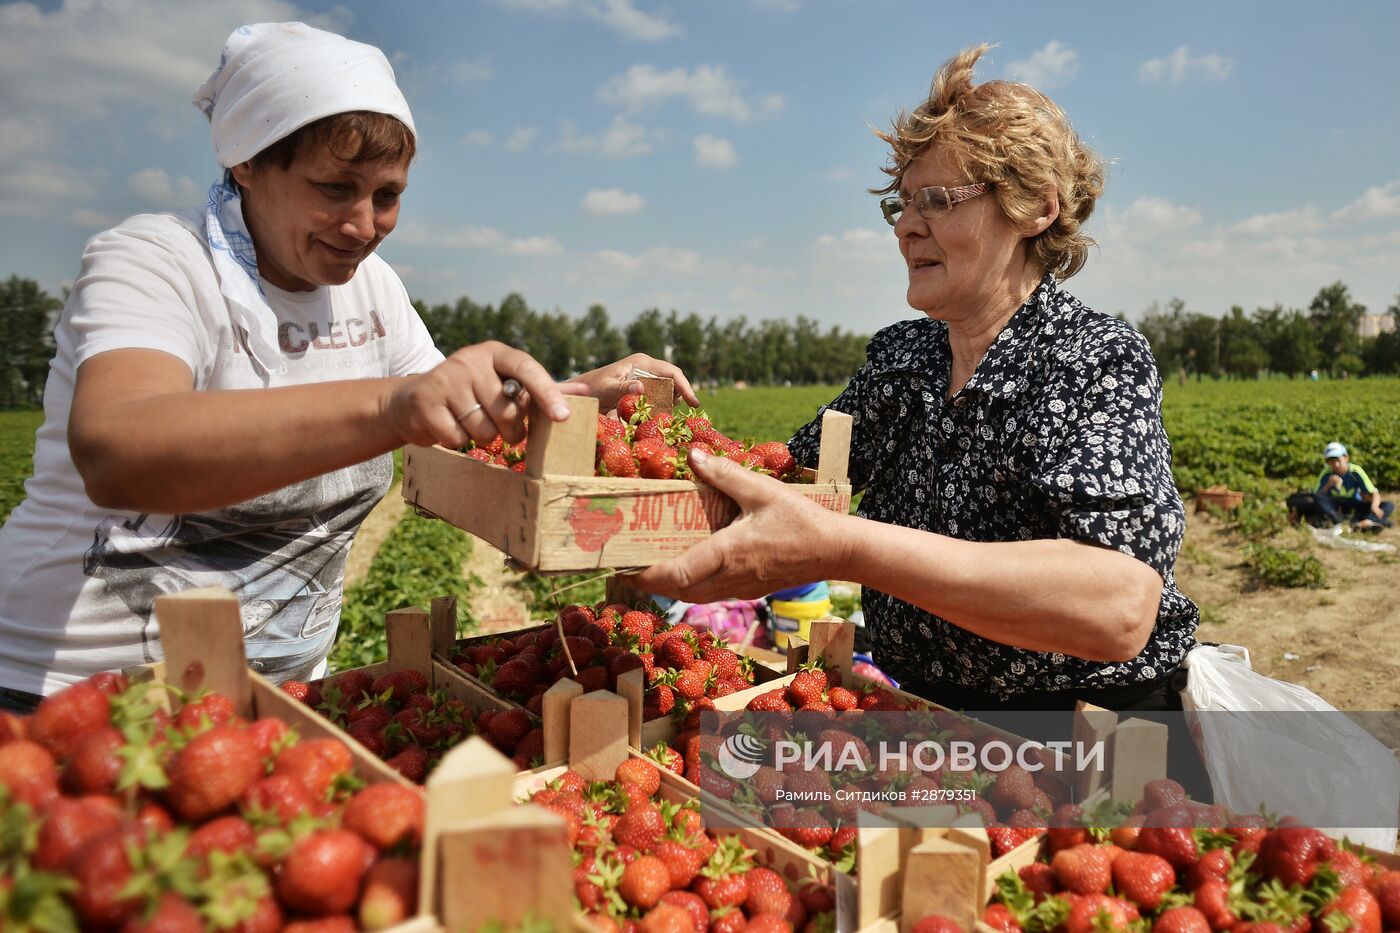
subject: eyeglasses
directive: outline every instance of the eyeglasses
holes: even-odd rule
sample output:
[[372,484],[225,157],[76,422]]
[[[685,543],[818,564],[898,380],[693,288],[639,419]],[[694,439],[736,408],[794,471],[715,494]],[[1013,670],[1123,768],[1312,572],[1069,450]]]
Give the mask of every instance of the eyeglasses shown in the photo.
[[977,183],[956,187],[933,186],[923,188],[916,192],[909,201],[898,195],[885,198],[880,201],[880,206],[885,219],[891,226],[895,225],[904,209],[911,201],[916,211],[926,220],[933,220],[948,213],[956,204],[988,192],[992,187],[991,183]]

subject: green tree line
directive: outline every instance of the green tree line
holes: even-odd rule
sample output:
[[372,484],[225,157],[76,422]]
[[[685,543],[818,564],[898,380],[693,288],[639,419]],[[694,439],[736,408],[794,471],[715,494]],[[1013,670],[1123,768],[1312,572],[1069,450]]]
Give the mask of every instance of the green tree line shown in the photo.
[[1292,379],[1317,369],[1334,377],[1400,373],[1400,294],[1387,310],[1397,329],[1364,339],[1359,326],[1368,309],[1353,300],[1346,285],[1339,281],[1321,288],[1306,309],[1286,309],[1281,305],[1259,308],[1249,315],[1238,305],[1222,316],[1187,310],[1184,302],[1174,298],[1164,309],[1154,304],[1136,325],[1151,345],[1160,370],[1167,375],[1181,373],[1197,377],[1252,379],[1271,374],[1283,374]]
[[[744,316],[726,320],[649,308],[627,323],[613,323],[605,307],[595,303],[579,316],[530,308],[523,296],[511,292],[498,305],[480,304],[465,296],[450,304],[414,303],[436,344],[444,353],[492,338],[529,351],[557,378],[587,370],[637,351],[673,361],[695,380],[726,385],[740,380],[753,384],[836,384],[844,382],[863,364],[868,336],[822,326],[806,316],[750,322]],[[1136,326],[1148,338],[1161,371],[1213,378],[1252,378],[1281,373],[1293,378],[1316,369],[1334,375],[1400,374],[1400,329],[1363,340],[1357,327],[1367,309],[1353,300],[1346,285],[1339,281],[1321,288],[1306,309],[1260,308],[1250,315],[1237,305],[1222,317],[1188,309],[1179,298],[1147,310]],[[61,300],[49,295],[34,281],[14,275],[0,285],[0,408],[31,407],[40,403],[48,363],[54,352],[52,329]],[[1400,326],[1400,298],[1386,310]]]

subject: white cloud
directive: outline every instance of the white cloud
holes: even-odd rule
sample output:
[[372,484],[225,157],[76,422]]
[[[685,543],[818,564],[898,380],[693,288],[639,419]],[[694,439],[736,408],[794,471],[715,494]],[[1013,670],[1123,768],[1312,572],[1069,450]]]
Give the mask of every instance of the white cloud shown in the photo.
[[190,108],[189,96],[213,69],[224,38],[240,23],[297,19],[334,28],[333,20],[301,13],[294,4],[277,0],[257,0],[236,4],[187,3],[170,0],[66,0],[60,8],[47,13],[31,3],[10,3],[0,7],[0,108],[24,107],[48,114],[102,115],[115,100],[137,101],[153,108]]
[[1078,52],[1058,40],[1052,40],[1028,59],[1010,62],[1008,72],[1027,84],[1042,88],[1054,87],[1069,83],[1078,73]]
[[618,114],[610,126],[595,136],[580,136],[572,123],[566,121],[562,126],[560,136],[560,146],[566,152],[572,154],[585,154],[617,159],[640,157],[651,154],[654,143],[666,138],[664,131],[653,131],[627,120],[624,115]]
[[694,139],[695,163],[702,167],[721,170],[730,168],[738,163],[738,156],[734,146],[729,140],[702,133]]
[[1400,216],[1400,181],[1393,181],[1383,185],[1370,188],[1355,201],[1333,213],[1331,219],[1354,221]]
[[183,208],[195,206],[203,199],[205,188],[186,176],[173,177],[163,168],[144,168],[128,177],[128,189],[144,202],[141,206],[147,208]]
[[663,17],[637,9],[632,0],[494,0],[498,5],[511,9],[543,14],[578,14],[594,20],[630,39],[653,41],[674,37],[684,34],[679,26]]
[[491,132],[481,129],[474,129],[463,135],[461,139],[461,143],[468,148],[489,148],[494,142],[495,137]]
[[555,254],[562,251],[562,246],[554,237],[540,235],[514,238],[492,227],[467,224],[451,227],[420,223],[409,223],[400,226],[392,236],[396,247],[411,246],[455,250],[485,251],[501,255],[522,256],[537,256]]
[[513,239],[506,244],[503,251],[508,255],[533,257],[560,254],[563,250],[562,245],[553,236],[536,236],[525,238]]
[[1318,211],[1312,205],[1307,207],[1280,212],[1255,215],[1235,224],[1230,228],[1231,232],[1254,236],[1289,235],[1313,232],[1319,229],[1322,224],[1322,219]]
[[608,189],[594,189],[589,191],[580,204],[582,210],[595,215],[610,215],[636,213],[645,206],[647,200],[638,194],[625,192],[617,187]]
[[86,208],[73,210],[69,216],[69,221],[76,226],[95,232],[116,226],[122,218],[116,215]]
[[1233,60],[1215,53],[1209,53],[1193,57],[1187,46],[1181,46],[1167,56],[1146,61],[1140,66],[1139,75],[1141,80],[1154,83],[1163,82],[1178,85],[1193,79],[1209,81],[1223,81],[1231,75],[1233,68]]
[[786,104],[782,94],[765,94],[756,105],[749,103],[740,92],[738,82],[730,76],[722,65],[699,65],[693,71],[680,67],[663,72],[651,64],[631,66],[626,72],[607,81],[599,90],[598,95],[601,100],[632,112],[673,99],[684,99],[696,113],[730,118],[741,122],[781,111]]
[[694,275],[702,269],[702,257],[697,251],[658,245],[639,254],[630,254],[616,250],[600,250],[593,255],[604,268],[618,274],[631,275],[643,272],[657,272],[674,275]]
[[828,247],[842,245],[866,244],[888,240],[890,236],[889,231],[878,232],[869,228],[856,228],[845,231],[838,235],[824,234],[818,237],[816,242],[819,247]]
[[100,175],[83,171],[62,163],[31,160],[13,164],[0,164],[0,215],[34,217],[52,214],[54,202],[81,200],[94,197],[101,188],[104,180]]
[[511,152],[522,153],[529,149],[537,136],[537,127],[517,127],[511,134],[503,139],[502,147]]
[[1164,234],[1177,233],[1191,228],[1201,222],[1201,212],[1196,208],[1175,204],[1165,198],[1149,196],[1136,198],[1126,209],[1105,211],[1105,229],[1107,238],[1118,238],[1138,242]]
[[494,69],[491,64],[489,56],[482,56],[475,59],[457,59],[447,65],[446,71],[452,81],[458,85],[467,86],[489,83],[494,75]]

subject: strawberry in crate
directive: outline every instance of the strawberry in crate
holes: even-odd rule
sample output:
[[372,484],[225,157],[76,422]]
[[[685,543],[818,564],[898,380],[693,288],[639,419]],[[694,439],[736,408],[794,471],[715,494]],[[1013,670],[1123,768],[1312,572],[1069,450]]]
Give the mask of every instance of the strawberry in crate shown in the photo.
[[[803,479],[788,446],[783,441],[745,442],[729,437],[714,427],[703,409],[676,413],[654,410],[642,395],[627,395],[620,400],[616,417],[600,413],[597,417],[594,475],[622,478],[664,479],[692,479],[687,460],[688,450],[697,447],[712,455],[725,457],[754,470],[794,483]],[[499,435],[486,445],[471,441],[461,450],[473,459],[521,472],[525,470],[526,444],[507,445]]]
[[642,931],[696,930],[815,931],[830,928],[835,899],[830,887],[812,879],[795,879],[792,885],[778,870],[758,863],[756,850],[744,846],[744,836],[709,830],[696,800],[678,802],[661,794],[661,772],[648,759],[632,758],[619,764],[613,780],[589,783],[569,769],[532,794],[528,800],[563,816],[574,853],[574,883],[577,902],[591,928],[610,933],[639,925]]
[[1390,870],[1346,843],[1286,818],[1272,824],[1259,814],[1243,815],[1190,801],[1179,784],[1167,779],[1149,782],[1133,810],[1107,802],[1100,810],[1063,822],[1057,817],[1034,862],[996,878],[996,893],[983,918],[988,925],[1008,933],[1050,933],[1057,930],[1079,933],[1150,929],[1155,933],[1299,933],[1303,931],[1371,933],[1400,928],[1400,871]]
[[[0,716],[0,930],[194,931],[382,930],[416,914],[418,851],[425,821],[422,793],[397,783],[365,786],[354,774],[354,753],[337,739],[301,740],[278,718],[243,720],[227,697],[210,693],[185,701],[175,688],[128,684],[121,676],[103,674],[53,694],[29,717]],[[155,697],[160,688],[170,692],[179,710],[172,715]]]
[[640,668],[645,679],[644,718],[648,720],[667,715],[683,716],[718,697],[752,686],[754,674],[753,662],[736,654],[712,633],[682,623],[671,627],[655,612],[619,604],[567,605],[557,614],[556,625],[512,635],[475,640],[461,645],[453,660],[458,669],[486,683],[496,694],[522,704],[528,711],[539,713],[546,690],[565,677],[579,682],[585,690],[616,689],[618,676]]
[[415,783],[423,783],[444,754],[471,735],[479,733],[523,770],[543,764],[543,731],[532,717],[517,710],[495,722],[496,714],[487,711],[475,716],[464,703],[450,698],[442,691],[429,691],[426,677],[416,670],[397,670],[373,677],[361,670],[350,670],[313,683],[289,682],[282,685],[282,690],[312,708],[342,728],[368,750]]

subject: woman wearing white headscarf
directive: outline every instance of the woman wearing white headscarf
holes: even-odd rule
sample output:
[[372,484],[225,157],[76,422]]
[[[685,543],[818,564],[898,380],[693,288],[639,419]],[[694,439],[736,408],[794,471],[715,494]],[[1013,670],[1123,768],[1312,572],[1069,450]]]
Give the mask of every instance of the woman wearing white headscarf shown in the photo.
[[345,557],[358,525],[386,492],[393,477],[390,451],[407,443],[459,446],[469,438],[519,440],[527,396],[558,420],[566,417],[565,394],[596,394],[610,408],[623,392],[641,388],[629,378],[635,366],[675,377],[684,395],[695,401],[683,375],[669,364],[639,355],[558,385],[530,355],[494,342],[468,347],[445,359],[434,346],[396,274],[373,251],[394,228],[417,141],[413,119],[380,50],[298,23],[245,25],[229,36],[219,65],[193,101],[207,115],[223,177],[211,187],[205,209],[184,214],[138,215],[88,241],[78,276],[54,333],[57,349],[45,390],[46,420],[37,437],[34,477],[0,537],[0,706],[20,707],[94,673],[152,660],[159,655],[151,612],[155,596],[196,586],[221,584],[240,596],[250,663],[277,680],[307,677],[324,664],[339,618]]

